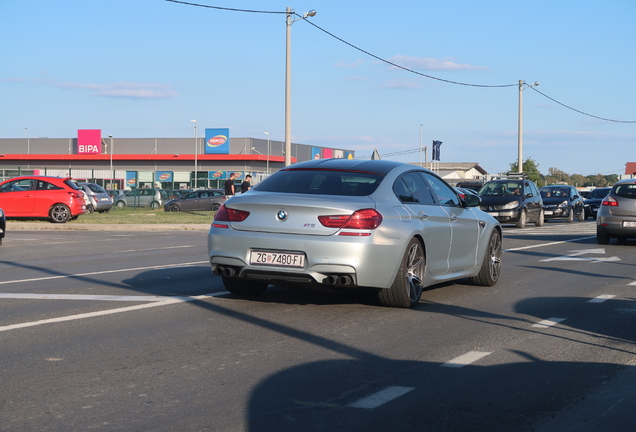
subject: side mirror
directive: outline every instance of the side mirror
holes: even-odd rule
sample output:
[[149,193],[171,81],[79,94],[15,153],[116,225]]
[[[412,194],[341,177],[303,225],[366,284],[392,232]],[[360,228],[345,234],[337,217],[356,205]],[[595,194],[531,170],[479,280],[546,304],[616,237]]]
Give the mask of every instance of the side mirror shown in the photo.
[[466,207],[475,207],[480,205],[482,201],[480,197],[472,194],[466,194],[464,200],[463,200],[465,204]]

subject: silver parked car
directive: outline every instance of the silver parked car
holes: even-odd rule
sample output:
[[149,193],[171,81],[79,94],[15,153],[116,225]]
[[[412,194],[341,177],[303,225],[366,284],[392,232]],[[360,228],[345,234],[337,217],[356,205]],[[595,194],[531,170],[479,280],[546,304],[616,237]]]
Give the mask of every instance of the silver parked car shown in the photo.
[[226,200],[224,191],[220,189],[206,189],[191,192],[182,197],[173,199],[164,204],[164,211],[176,212],[183,211],[217,211]]
[[110,211],[113,205],[113,201],[112,198],[106,190],[100,186],[94,183],[87,183],[83,182],[81,183],[77,183],[78,187],[83,189],[87,198],[87,213],[91,213],[95,211],[102,213]]
[[608,195],[602,201],[597,213],[597,243],[602,244],[608,244],[611,237],[617,238],[620,242],[628,238],[636,238],[636,179],[624,179],[616,183],[611,189]]
[[208,234],[208,250],[213,274],[221,276],[226,289],[237,295],[259,295],[270,285],[342,288],[361,287],[373,289],[384,306],[409,308],[417,304],[424,287],[448,280],[468,278],[477,285],[494,285],[500,277],[502,246],[501,227],[495,219],[479,209],[480,197],[468,194],[464,200],[442,179],[430,171],[404,163],[376,160],[321,159],[299,163],[280,170],[244,194],[232,197],[217,212]]
[[140,188],[124,192],[124,195],[120,195],[115,198],[114,205],[119,208],[128,207],[149,207],[153,209],[161,208],[166,201],[168,201],[168,195],[166,191],[160,189]]

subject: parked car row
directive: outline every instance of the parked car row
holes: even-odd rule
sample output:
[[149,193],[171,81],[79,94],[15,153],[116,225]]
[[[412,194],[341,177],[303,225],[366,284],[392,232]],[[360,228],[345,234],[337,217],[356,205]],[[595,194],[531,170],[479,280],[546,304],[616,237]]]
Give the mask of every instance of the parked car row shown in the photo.
[[569,223],[573,222],[575,218],[580,221],[586,220],[586,209],[584,200],[575,187],[567,185],[552,185],[543,187],[539,189],[535,183],[519,174],[512,174],[501,178],[494,179],[485,183],[478,193],[482,200],[481,209],[489,213],[501,223],[515,224],[518,228],[524,228],[527,223],[533,223],[537,226],[542,226],[547,220],[562,219]]

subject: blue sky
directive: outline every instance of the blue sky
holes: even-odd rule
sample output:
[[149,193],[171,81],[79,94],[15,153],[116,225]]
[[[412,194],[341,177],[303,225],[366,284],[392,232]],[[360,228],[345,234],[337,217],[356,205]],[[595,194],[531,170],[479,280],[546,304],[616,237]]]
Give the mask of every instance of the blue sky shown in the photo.
[[[432,140],[441,140],[441,162],[477,162],[491,173],[507,170],[517,156],[518,80],[541,83],[536,90],[565,105],[591,115],[624,122],[603,121],[563,107],[530,88],[523,91],[523,155],[535,160],[545,175],[551,166],[572,174],[623,173],[626,162],[636,161],[636,2],[630,0],[588,1],[554,0],[525,3],[505,1],[368,1],[302,0],[290,1],[190,0],[201,5],[283,13],[288,6],[300,14],[315,8],[317,14],[311,22],[355,47],[416,72],[449,81],[488,86],[515,85],[510,87],[478,87],[452,84],[396,68],[346,44],[302,20],[292,24],[292,142],[353,150],[357,157],[369,157],[376,147],[383,158],[418,163],[421,131],[423,144],[430,148]],[[162,0],[57,1],[32,0],[16,1],[0,0],[0,95],[0,138],[75,137],[78,129],[101,129],[103,134],[124,138],[193,136],[193,118],[201,128],[230,127],[231,137],[251,137],[284,141],[285,15],[237,12],[184,5]]]

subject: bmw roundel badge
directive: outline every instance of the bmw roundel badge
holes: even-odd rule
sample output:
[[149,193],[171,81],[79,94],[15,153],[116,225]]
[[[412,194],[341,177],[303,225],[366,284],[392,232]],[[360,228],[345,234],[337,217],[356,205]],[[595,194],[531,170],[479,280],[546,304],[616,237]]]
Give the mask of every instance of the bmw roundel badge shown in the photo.
[[278,211],[276,216],[279,221],[284,221],[287,219],[288,215],[286,211],[281,209],[281,210]]

